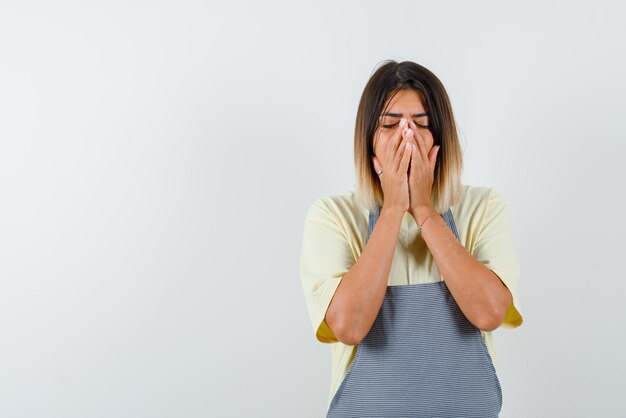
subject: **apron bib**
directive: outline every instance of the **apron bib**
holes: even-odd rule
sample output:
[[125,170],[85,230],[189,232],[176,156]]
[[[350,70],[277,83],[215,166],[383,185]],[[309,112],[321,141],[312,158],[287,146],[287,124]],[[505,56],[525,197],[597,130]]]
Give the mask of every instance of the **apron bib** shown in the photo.
[[[357,346],[357,351],[346,375],[334,396],[329,407],[327,418],[354,417],[463,417],[497,418],[502,406],[502,396],[500,384],[491,358],[478,328],[465,317],[443,280],[438,282],[388,286],[381,308],[368,334]],[[450,208],[442,216],[456,237],[460,240]],[[368,240],[379,215],[379,211],[370,212],[367,238]]]

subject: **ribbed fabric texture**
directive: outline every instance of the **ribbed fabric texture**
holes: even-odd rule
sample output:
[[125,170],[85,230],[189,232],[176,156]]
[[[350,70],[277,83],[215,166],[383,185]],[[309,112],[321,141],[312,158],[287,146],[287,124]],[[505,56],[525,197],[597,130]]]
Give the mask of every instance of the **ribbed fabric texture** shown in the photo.
[[[333,398],[327,414],[327,418],[350,417],[464,417],[497,418],[502,406],[502,393],[495,369],[479,330],[464,316],[444,282],[438,282],[388,286],[381,308],[370,331],[358,346],[356,354],[345,377]],[[442,216],[457,238],[459,237],[450,208]],[[380,213],[380,209],[370,213],[368,232],[369,238]]]

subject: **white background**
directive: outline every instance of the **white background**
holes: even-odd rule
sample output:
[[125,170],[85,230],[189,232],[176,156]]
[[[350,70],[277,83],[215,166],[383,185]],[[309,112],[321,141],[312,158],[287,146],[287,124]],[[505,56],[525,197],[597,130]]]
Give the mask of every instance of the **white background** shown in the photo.
[[47,2],[0,2],[0,408],[1,417],[324,417],[330,381],[330,346],[315,341],[298,276],[304,213],[315,198],[349,191],[354,186],[353,131],[358,99],[372,71],[382,59],[411,60],[430,68],[446,86],[459,124],[465,160],[463,183],[497,188],[508,201],[521,270],[519,297],[525,316],[521,328],[494,332],[504,399],[501,418],[616,416],[623,411],[624,342],[623,299],[626,278],[623,215],[626,177],[624,167],[626,70],[624,8],[619,2],[314,1],[257,2],[155,1]]

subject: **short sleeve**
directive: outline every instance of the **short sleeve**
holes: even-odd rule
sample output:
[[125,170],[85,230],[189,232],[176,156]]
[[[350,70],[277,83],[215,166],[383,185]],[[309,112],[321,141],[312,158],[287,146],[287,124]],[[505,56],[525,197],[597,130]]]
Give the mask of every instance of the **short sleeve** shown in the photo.
[[502,195],[496,190],[492,188],[488,194],[486,208],[476,240],[473,253],[474,257],[497,275],[512,294],[512,302],[507,309],[504,320],[501,326],[508,328],[515,328],[521,325],[523,321],[517,290],[520,273],[519,265],[512,237],[510,225],[508,206]]
[[327,309],[344,274],[348,272],[355,262],[355,258],[346,235],[338,219],[324,202],[323,198],[318,198],[310,207],[305,218],[300,264],[300,275],[308,312],[317,340],[323,343],[333,343],[338,341],[328,326],[325,319]]

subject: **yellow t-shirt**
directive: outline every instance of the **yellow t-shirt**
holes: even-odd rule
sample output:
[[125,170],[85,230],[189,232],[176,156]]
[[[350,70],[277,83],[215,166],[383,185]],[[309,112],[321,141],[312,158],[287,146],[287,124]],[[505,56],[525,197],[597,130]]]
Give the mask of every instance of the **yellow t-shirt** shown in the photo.
[[[369,217],[369,211],[356,201],[354,190],[343,194],[318,198],[309,207],[305,220],[300,265],[300,274],[308,312],[317,340],[323,343],[331,343],[332,377],[328,400],[328,406],[347,372],[356,352],[357,346],[345,345],[337,340],[325,321],[325,314],[332,298],[341,280],[360,256],[367,236]],[[513,300],[500,327],[513,328],[520,326],[523,321],[517,293],[519,268],[510,228],[507,204],[501,194],[492,188],[477,186],[464,185],[462,198],[451,209],[462,244],[476,259],[497,274],[510,291]],[[407,211],[403,217],[387,285],[399,285],[442,281],[442,277],[413,217]],[[480,331],[495,367],[496,354],[491,331]]]

